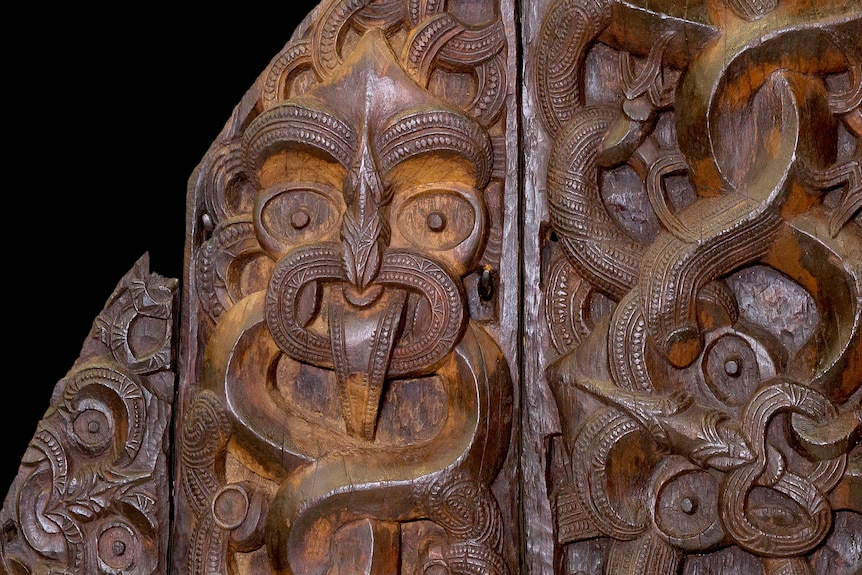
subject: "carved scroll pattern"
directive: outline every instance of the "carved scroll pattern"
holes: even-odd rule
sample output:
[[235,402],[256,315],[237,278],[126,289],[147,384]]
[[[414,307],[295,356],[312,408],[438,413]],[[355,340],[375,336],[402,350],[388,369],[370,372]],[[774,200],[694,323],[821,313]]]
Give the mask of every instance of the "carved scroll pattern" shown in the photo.
[[146,256],[122,280],[99,315],[75,365],[57,385],[52,403],[35,431],[0,513],[0,571],[12,574],[41,573],[150,575],[167,571],[169,522],[168,435],[174,384],[173,367],[174,328],[177,281],[149,273]]
[[859,197],[862,12],[843,3],[746,2],[686,4],[687,12],[656,13],[648,3],[593,0],[557,0],[549,5],[538,38],[533,81],[544,127],[555,141],[547,163],[547,197],[551,231],[546,243],[545,312],[553,360],[545,373],[560,416],[560,435],[549,438],[548,491],[554,520],[558,573],[666,574],[728,568],[747,573],[853,573],[861,566],[848,537],[862,526],[859,476],[862,399],[862,306],[862,226]]
[[193,252],[196,324],[203,347],[191,367],[198,389],[188,394],[179,434],[180,517],[176,529],[179,573],[279,573],[517,573],[516,490],[512,458],[514,391],[510,364],[497,338],[503,215],[506,173],[508,70],[507,16],[492,2],[373,1],[343,0],[323,2],[263,72],[194,174],[195,228],[200,240]]

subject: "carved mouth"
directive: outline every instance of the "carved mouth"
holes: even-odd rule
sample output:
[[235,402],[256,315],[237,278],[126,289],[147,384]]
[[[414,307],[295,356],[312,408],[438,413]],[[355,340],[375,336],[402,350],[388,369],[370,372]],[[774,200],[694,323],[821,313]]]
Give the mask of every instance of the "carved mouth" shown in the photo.
[[[340,247],[336,244],[318,244],[297,249],[280,259],[273,272],[266,299],[266,322],[274,341],[282,351],[295,360],[334,370],[340,387],[345,421],[350,432],[368,439],[373,437],[383,386],[387,377],[416,377],[433,372],[453,349],[460,339],[466,320],[463,291],[460,283],[439,264],[419,254],[394,251],[385,253],[376,282],[360,293],[347,283],[343,269]],[[321,285],[328,292],[324,330],[308,327],[319,320],[302,300],[309,294],[317,294]]]
[[351,286],[343,286],[340,290],[336,288],[330,290],[328,313],[328,323],[333,362],[340,393],[343,417],[349,433],[367,439],[373,439],[384,384],[394,345],[400,332],[405,308],[406,294],[403,290],[374,290],[381,293],[371,305],[358,307],[347,301],[345,296]]

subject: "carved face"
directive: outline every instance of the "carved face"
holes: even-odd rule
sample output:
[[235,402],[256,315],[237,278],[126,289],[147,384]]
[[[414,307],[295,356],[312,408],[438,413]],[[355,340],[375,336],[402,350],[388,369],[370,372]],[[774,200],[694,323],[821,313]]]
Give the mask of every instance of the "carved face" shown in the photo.
[[[472,270],[484,241],[487,217],[481,191],[477,186],[475,172],[468,159],[443,151],[432,151],[406,159],[383,174],[373,163],[367,168],[361,167],[362,157],[353,167],[346,167],[322,151],[297,144],[266,160],[260,172],[260,189],[255,208],[255,229],[262,244],[272,257],[279,259],[295,249],[315,243],[337,242],[352,243],[351,249],[359,255],[363,248],[360,243],[377,244],[378,253],[366,259],[344,260],[346,279],[358,292],[367,291],[377,280],[380,265],[374,266],[374,257],[380,258],[383,251],[410,251],[427,255],[445,266],[454,277],[462,277]],[[350,227],[363,218],[369,219],[367,237],[355,234]],[[372,150],[360,150],[371,162]]]
[[[236,111],[197,174],[202,228],[210,232],[197,252],[194,279],[205,321],[200,323],[199,389],[184,423],[182,477],[190,485],[216,477],[225,485],[209,494],[188,490],[198,509],[216,520],[198,522],[194,540],[203,542],[211,525],[232,530],[230,545],[268,561],[276,573],[353,572],[356,554],[340,558],[339,540],[361,549],[367,536],[375,572],[420,572],[425,561],[488,565],[482,572],[502,572],[502,521],[490,485],[503,465],[509,449],[514,399],[507,361],[493,335],[467,318],[490,319],[496,308],[478,289],[468,303],[465,287],[477,270],[500,260],[503,181],[491,178],[496,153],[489,132],[502,136],[505,102],[505,28],[489,9],[449,13],[439,2],[407,9],[394,2],[349,5],[329,1],[304,36],[296,36],[272,62]],[[474,502],[479,512],[460,518],[462,500]],[[220,561],[218,549],[199,561],[208,568]],[[476,18],[475,26],[460,22],[460,16]],[[397,551],[402,539],[412,554]]]
[[[306,94],[269,108],[254,120],[244,134],[246,161],[255,180],[254,231],[262,248],[276,264],[266,294],[266,323],[277,346],[295,361],[335,370],[348,432],[369,439],[373,437],[381,394],[387,377],[415,377],[433,372],[460,341],[467,315],[461,278],[473,270],[484,245],[489,224],[482,192],[489,179],[492,152],[489,137],[479,124],[418,86],[401,68],[381,33],[367,33],[332,77]],[[358,95],[344,106],[345,93]]]

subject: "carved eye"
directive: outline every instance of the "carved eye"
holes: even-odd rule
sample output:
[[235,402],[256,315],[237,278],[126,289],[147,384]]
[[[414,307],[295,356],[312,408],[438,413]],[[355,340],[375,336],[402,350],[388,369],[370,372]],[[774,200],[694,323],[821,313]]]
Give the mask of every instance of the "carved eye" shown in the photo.
[[751,343],[739,335],[728,333],[718,338],[709,345],[705,354],[703,369],[707,384],[717,399],[729,406],[738,407],[743,405],[754,392],[762,380],[756,351],[752,347]]
[[454,190],[434,189],[418,193],[400,206],[397,216],[398,226],[403,234],[414,244],[422,249],[443,250],[450,249],[460,244],[470,237],[476,224],[476,214],[473,205],[460,193]]
[[328,234],[333,230],[341,215],[340,204],[334,199],[341,195],[337,191],[316,183],[297,183],[287,186],[281,185],[272,187],[262,191],[259,196],[256,212],[256,224],[261,237],[261,242],[268,251],[279,253],[283,253],[299,244],[327,239]]

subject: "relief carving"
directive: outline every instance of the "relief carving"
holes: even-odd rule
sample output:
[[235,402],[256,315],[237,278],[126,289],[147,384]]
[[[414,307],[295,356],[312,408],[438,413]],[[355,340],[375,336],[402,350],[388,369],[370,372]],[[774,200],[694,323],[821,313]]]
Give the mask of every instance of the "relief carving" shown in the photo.
[[[487,2],[332,2],[322,2],[260,76],[200,165],[192,181],[193,238],[190,314],[200,348],[187,350],[183,415],[179,420],[174,569],[179,573],[413,573],[514,573],[518,571],[515,379],[514,339],[499,328],[505,287],[500,281],[504,248],[502,221],[517,214],[516,186],[506,189],[511,82],[508,62],[512,11]],[[507,252],[517,245],[517,233],[509,235]]]
[[856,573],[860,567],[859,548],[852,535],[862,529],[859,440],[862,435],[862,342],[860,338],[862,240],[860,179],[862,11],[843,2],[703,2],[692,4],[560,0],[550,3],[537,29],[533,65],[534,102],[551,145],[545,161],[548,223],[543,246],[544,317],[548,334],[546,379],[559,416],[559,431],[547,434],[547,492],[554,529],[556,573],[691,573],[727,569],[747,573]]
[[862,8],[857,0],[526,0],[453,0],[323,0],[301,24],[241,100],[189,179],[184,284],[150,273],[144,256],[116,287],[68,375],[59,382],[0,511],[0,575],[464,574],[648,575],[853,575],[862,572],[862,76]]
[[96,573],[138,575],[166,572],[170,516],[168,471],[169,431],[174,389],[174,357],[177,281],[149,273],[147,256],[139,260],[118,286],[99,315],[76,363],[56,386],[52,402],[38,426],[0,511],[0,572],[13,575],[58,573],[88,575]]

